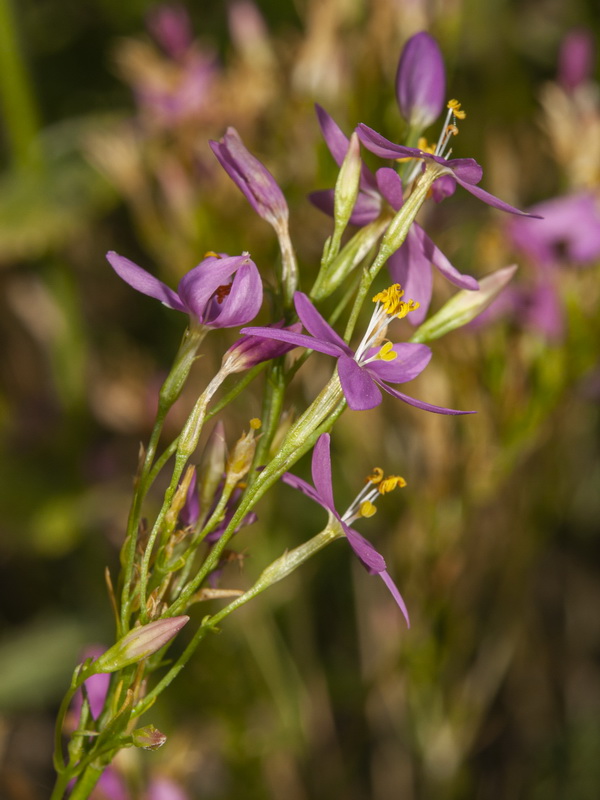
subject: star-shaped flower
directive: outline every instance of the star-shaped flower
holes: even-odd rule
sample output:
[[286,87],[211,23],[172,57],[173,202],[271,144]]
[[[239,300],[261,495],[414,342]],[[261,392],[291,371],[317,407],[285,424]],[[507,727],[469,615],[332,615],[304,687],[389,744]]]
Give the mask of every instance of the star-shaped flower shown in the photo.
[[396,284],[373,298],[377,304],[370,323],[361,343],[355,351],[337,334],[303,293],[297,292],[294,297],[295,308],[301,322],[310,335],[293,332],[288,330],[265,327],[253,327],[242,329],[242,333],[279,340],[334,356],[338,361],[337,367],[340,383],[349,407],[355,410],[370,409],[380,404],[382,399],[381,389],[408,404],[431,412],[454,415],[468,413],[436,406],[413,398],[389,386],[388,383],[405,383],[418,376],[426,367],[431,357],[431,351],[426,345],[409,343],[394,344],[384,340],[385,331],[392,317],[404,317],[411,309],[411,301],[407,302],[401,300],[403,292]]
[[[418,307],[408,319],[417,326],[424,320],[431,300],[432,290],[432,264],[452,283],[462,289],[478,290],[478,283],[474,277],[460,273],[417,223],[413,223],[402,246],[388,260],[388,270],[393,281],[399,283],[404,287],[405,293],[419,303]],[[404,203],[402,182],[398,174],[391,168],[381,168],[374,175],[363,163],[362,167],[359,194],[349,222],[359,226],[367,225],[379,216],[383,203],[387,202],[394,211],[398,211]],[[317,105],[316,110],[321,129],[327,145],[338,166],[342,163],[349,146],[349,140],[326,111]],[[309,197],[312,203],[326,213],[333,216],[334,200],[334,190],[323,190],[312,193]]]
[[[386,585],[397,603],[409,626],[410,624],[407,608],[399,591],[386,569],[386,563],[382,555],[360,534],[347,524],[360,516],[370,516],[374,511],[372,503],[363,498],[362,502],[352,504],[346,513],[341,515],[336,511],[333,495],[330,448],[330,434],[323,434],[318,439],[313,450],[312,463],[312,475],[314,487],[302,479],[289,473],[283,475],[282,480],[289,485],[301,491],[324,508],[329,514],[337,520],[355,554],[370,573],[379,575]],[[364,508],[366,503],[369,510],[366,514],[360,512],[360,506]]]
[[[449,159],[435,152],[429,152],[425,150],[396,144],[387,139],[371,128],[362,123],[356,128],[359,138],[366,148],[379,157],[397,160],[410,158],[420,160],[434,162],[444,169],[440,176],[448,175],[457,183],[483,202],[489,205],[509,213],[526,216],[532,216],[506,203],[478,186],[483,174],[481,167],[473,158]],[[450,101],[449,112],[453,107],[460,106],[455,101]],[[442,140],[442,152],[447,143],[448,136]]]

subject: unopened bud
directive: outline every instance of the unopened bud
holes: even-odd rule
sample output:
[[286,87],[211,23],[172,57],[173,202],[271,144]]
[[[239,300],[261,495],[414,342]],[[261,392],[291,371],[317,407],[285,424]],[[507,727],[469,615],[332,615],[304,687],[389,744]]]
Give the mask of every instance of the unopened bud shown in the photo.
[[151,724],[144,727],[136,729],[132,732],[132,741],[134,746],[148,750],[156,750],[162,746],[167,740],[167,736],[161,732],[153,725]]
[[360,143],[357,135],[354,131],[350,139],[348,150],[342,163],[336,184],[334,200],[334,216],[336,227],[344,230],[350,219],[358,196],[362,164],[360,154]]
[[143,626],[135,628],[103,654],[91,665],[94,673],[111,673],[138,662],[156,652],[173,639],[180,630],[189,620],[189,616],[184,615],[175,617],[157,620]]
[[460,290],[435,314],[421,325],[411,337],[410,342],[423,343],[436,339],[459,327],[470,322],[487,308],[509,282],[517,270],[517,265],[512,265],[493,272],[479,281],[479,291]]
[[[222,370],[229,374],[245,371],[261,363],[284,355],[293,349],[296,345],[272,339],[266,339],[250,335],[245,335],[227,350],[223,357],[222,364]],[[296,323],[284,328],[282,320],[269,326],[275,328],[281,328],[297,333],[301,331],[302,327],[301,323]]]
[[249,432],[242,435],[235,445],[227,464],[226,477],[226,485],[231,486],[235,485],[246,476],[252,464],[256,447],[255,431],[258,427],[253,419],[250,423],[251,428]]

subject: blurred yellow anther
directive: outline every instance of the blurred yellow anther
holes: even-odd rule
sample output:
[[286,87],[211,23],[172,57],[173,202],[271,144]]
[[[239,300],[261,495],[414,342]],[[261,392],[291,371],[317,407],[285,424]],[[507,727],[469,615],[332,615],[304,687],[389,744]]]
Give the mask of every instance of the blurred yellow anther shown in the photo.
[[209,251],[205,252],[204,257],[205,258],[213,257],[218,259],[222,258],[222,256],[214,251]]
[[447,108],[452,111],[453,115],[458,119],[462,120],[466,118],[466,112],[461,109],[461,103],[455,99],[451,99],[447,104]]
[[359,513],[361,517],[367,518],[371,517],[375,514],[377,510],[374,504],[367,500],[361,503],[359,507]]
[[390,475],[381,481],[378,486],[378,490],[381,495],[385,494],[392,491],[397,488],[402,488],[406,486],[406,482],[404,478],[400,476]]
[[397,357],[397,353],[393,349],[393,343],[387,340],[382,346],[377,354],[377,358],[386,361],[394,361]]
[[430,144],[425,137],[419,137],[417,144],[418,149],[431,154],[435,153],[435,144]]
[[258,430],[261,428],[262,424],[261,420],[257,418],[252,418],[249,423],[251,428],[254,430]]
[[383,469],[379,467],[375,467],[372,473],[368,476],[366,480],[371,483],[377,484],[383,479],[384,473]]
[[454,136],[458,135],[459,131],[458,127],[454,124],[449,124],[446,128],[446,133],[449,135],[454,135]]

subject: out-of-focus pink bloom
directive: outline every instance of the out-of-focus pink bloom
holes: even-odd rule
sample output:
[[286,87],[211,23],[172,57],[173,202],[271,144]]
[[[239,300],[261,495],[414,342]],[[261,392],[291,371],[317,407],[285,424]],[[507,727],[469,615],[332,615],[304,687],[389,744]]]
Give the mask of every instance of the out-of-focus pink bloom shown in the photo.
[[157,777],[152,780],[150,784],[144,800],[188,800],[187,794],[173,781],[165,777]]
[[168,56],[176,60],[180,59],[190,48],[193,42],[193,33],[188,12],[180,3],[170,5],[160,5],[151,9],[147,17],[147,26],[154,39],[158,42]]
[[582,266],[592,263],[600,257],[600,206],[596,197],[590,191],[554,198],[530,208],[530,212],[543,218],[534,221],[525,217],[512,219],[507,222],[507,229],[514,246],[528,255],[534,261],[543,266],[555,266],[562,263],[568,263]]
[[100,777],[90,796],[90,800],[131,800],[131,796],[123,779],[116,770],[109,766],[104,771]]
[[591,31],[585,28],[577,28],[569,32],[562,41],[558,57],[558,70],[557,79],[559,84],[567,91],[572,91],[590,79],[593,71],[595,58],[595,44],[594,37]]

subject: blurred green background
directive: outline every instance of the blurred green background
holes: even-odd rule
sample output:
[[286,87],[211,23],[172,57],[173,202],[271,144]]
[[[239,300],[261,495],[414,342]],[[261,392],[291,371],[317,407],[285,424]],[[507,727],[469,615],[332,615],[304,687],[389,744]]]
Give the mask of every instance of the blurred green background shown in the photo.
[[[423,28],[438,38],[446,60],[449,94],[468,110],[453,155],[474,157],[484,166],[484,187],[521,208],[569,192],[600,190],[600,106],[597,62],[583,101],[556,88],[558,51],[567,31],[578,26],[600,34],[597,7],[593,0],[492,0],[322,0],[186,3],[192,40],[185,60],[169,57],[157,42],[152,5],[144,0],[0,0],[0,165],[0,334],[2,338],[0,413],[0,798],[42,800],[50,794],[52,719],[84,645],[112,641],[111,614],[104,585],[105,565],[115,574],[139,443],[151,432],[157,388],[182,335],[183,319],[121,283],[104,260],[106,250],[117,249],[172,285],[208,251],[249,252],[267,275],[278,254],[273,235],[221,172],[206,143],[232,124],[278,179],[288,198],[305,289],[314,276],[330,222],[307,202],[306,193],[335,182],[335,166],[320,138],[312,103],[322,103],[348,133],[361,120],[397,139],[402,125],[394,99],[394,74],[403,42]],[[595,800],[600,794],[600,451],[599,269],[563,262],[552,275],[564,318],[564,335],[553,340],[509,314],[435,342],[433,364],[415,384],[414,395],[479,413],[467,419],[438,418],[385,399],[379,410],[345,414],[333,433],[337,499],[345,508],[374,464],[405,476],[409,486],[383,503],[364,531],[384,554],[412,612],[409,633],[382,585],[353,562],[349,549],[338,544],[224,624],[152,711],[152,721],[170,737],[161,752],[125,757],[119,768],[131,776],[169,775],[194,799],[391,800]],[[461,192],[425,216],[427,231],[461,271],[479,276],[512,262],[520,263],[518,285],[527,292],[537,267],[511,244],[504,218]],[[324,514],[283,486],[259,510],[260,522],[235,537],[243,557],[229,568],[226,585],[245,588],[270,559],[319,531]],[[175,435],[193,395],[221,361],[217,345],[202,362],[166,433]],[[298,386],[298,409],[327,378],[328,363],[319,359]],[[225,420],[230,443],[258,408],[250,399]],[[440,282],[434,309],[450,294]],[[214,336],[226,348],[234,333]]]

